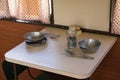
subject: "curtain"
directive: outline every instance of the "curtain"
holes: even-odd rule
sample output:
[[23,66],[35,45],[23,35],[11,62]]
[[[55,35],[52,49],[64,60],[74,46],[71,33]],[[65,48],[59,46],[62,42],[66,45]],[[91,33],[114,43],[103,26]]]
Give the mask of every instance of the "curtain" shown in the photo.
[[112,25],[111,32],[115,34],[119,34],[120,36],[120,0],[115,0],[114,11],[113,12]]
[[0,0],[0,18],[10,18],[9,6],[8,5],[8,0]]
[[[40,21],[44,23],[49,24],[50,22],[50,13],[49,9],[50,11],[49,0],[0,0],[0,1],[4,1],[4,6],[1,7],[7,9],[10,9],[6,11],[10,11],[6,14],[9,15],[10,13],[10,16],[18,20],[28,21],[32,21],[30,20],[35,21]],[[5,9],[4,11],[6,12]],[[2,16],[1,13],[0,15]]]

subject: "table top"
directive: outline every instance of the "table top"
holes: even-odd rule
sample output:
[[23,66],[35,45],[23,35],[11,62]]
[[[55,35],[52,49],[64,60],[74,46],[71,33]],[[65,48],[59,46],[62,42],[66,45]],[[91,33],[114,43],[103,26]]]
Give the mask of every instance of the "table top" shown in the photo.
[[[96,34],[88,33],[83,32],[78,38],[77,36],[77,41],[79,41],[83,39],[89,38],[93,38],[97,39],[101,41],[101,45],[99,49],[98,49],[96,53],[90,54],[86,54],[95,58],[94,60],[88,60],[80,58],[72,57],[67,56],[65,53],[64,49],[65,49],[67,44],[66,39],[66,30],[54,28],[46,28],[42,31],[58,34],[60,34],[60,36],[59,37],[55,39],[47,38],[47,42],[45,45],[36,47],[30,46],[25,44],[27,43],[23,42],[11,50],[6,53],[5,55],[5,59],[10,62],[22,65],[28,66],[34,68],[51,72],[63,75],[69,76],[74,78],[83,79],[90,77],[100,63],[111,48],[117,40],[116,37],[111,36],[101,35]],[[77,45],[76,52],[81,52],[78,46]]]

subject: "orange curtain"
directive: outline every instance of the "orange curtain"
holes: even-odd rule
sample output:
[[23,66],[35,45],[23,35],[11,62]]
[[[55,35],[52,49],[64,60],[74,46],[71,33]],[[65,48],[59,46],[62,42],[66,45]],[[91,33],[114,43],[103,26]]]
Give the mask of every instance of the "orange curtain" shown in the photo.
[[[49,1],[51,0],[1,0],[0,1],[2,1],[2,4],[3,5],[4,4],[4,7],[2,6],[2,8],[0,6],[0,9],[2,9],[6,8],[3,11],[8,13],[6,13],[8,17],[10,14],[10,16],[15,18],[19,20],[24,20],[22,21],[26,20],[24,21],[28,20],[39,21],[41,21],[41,22],[49,24],[50,22],[49,17],[50,19],[50,10]],[[2,10],[0,10],[0,13],[1,16],[5,15],[3,12],[1,12]],[[5,2],[3,4],[3,1]]]
[[111,29],[112,33],[117,34],[119,34],[120,36],[120,0],[114,0],[117,2],[115,2],[113,15],[112,22],[112,28]]
[[6,18],[10,18],[9,8],[8,4],[8,0],[0,0],[0,15],[1,19],[2,17]]

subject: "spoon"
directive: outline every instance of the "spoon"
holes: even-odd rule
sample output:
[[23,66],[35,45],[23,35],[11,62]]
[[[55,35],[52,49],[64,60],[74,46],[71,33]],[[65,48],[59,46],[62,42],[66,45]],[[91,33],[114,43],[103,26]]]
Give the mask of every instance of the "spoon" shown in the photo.
[[79,57],[84,59],[93,60],[94,58],[95,57],[91,57],[83,54],[74,54],[76,53],[68,49],[65,49],[65,51],[67,54],[68,55],[74,57]]
[[49,37],[53,39],[59,37],[61,35],[58,34],[46,33],[43,34],[47,37]]

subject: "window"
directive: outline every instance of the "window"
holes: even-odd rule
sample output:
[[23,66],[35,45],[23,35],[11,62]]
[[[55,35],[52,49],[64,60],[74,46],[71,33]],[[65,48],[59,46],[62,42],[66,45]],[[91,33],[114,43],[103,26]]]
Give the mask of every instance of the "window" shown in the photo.
[[[55,27],[66,28],[70,25],[74,24],[79,25],[84,29],[89,29],[85,31],[93,30],[92,32],[96,31],[107,32],[111,34],[111,33],[120,35],[120,0],[104,0],[98,1],[99,0],[94,1],[94,3],[90,1],[89,2],[84,1],[76,1],[72,0],[68,5],[68,1],[60,0],[0,0],[0,19],[4,19],[11,20],[19,22],[31,23],[36,24],[51,24]],[[109,3],[110,1],[112,5],[112,9],[110,15],[109,12]],[[87,6],[81,4],[85,3],[84,4],[88,3],[87,4]],[[54,16],[53,13],[53,7],[54,9]],[[96,21],[97,18],[100,21]],[[53,2],[55,4],[50,4]],[[75,15],[73,14],[72,13],[72,12],[75,13]],[[99,15],[100,13],[102,16],[102,17]],[[71,5],[72,3],[72,6],[68,6],[69,5]],[[85,15],[85,17],[81,16],[84,15]],[[104,5],[102,2],[104,1]],[[101,18],[105,18],[104,20]],[[108,19],[111,18],[112,16],[112,19]],[[98,4],[100,4],[101,2],[101,5]],[[83,7],[78,7],[81,6]],[[96,8],[98,7],[99,9]],[[88,10],[86,9],[89,8]],[[73,3],[74,1],[74,5]],[[80,4],[78,4],[79,2]],[[104,7],[105,5],[105,9]],[[79,13],[78,11],[79,9]],[[67,7],[66,5],[67,4]],[[92,5],[93,4],[95,5]],[[74,11],[71,11],[72,10]],[[76,13],[75,12],[76,10]],[[104,12],[105,11],[107,12]],[[93,16],[90,16],[91,15]]]
[[51,0],[0,0],[0,18],[5,19],[11,19],[11,18],[17,21],[22,22],[39,22],[45,24],[50,24],[51,8]]

